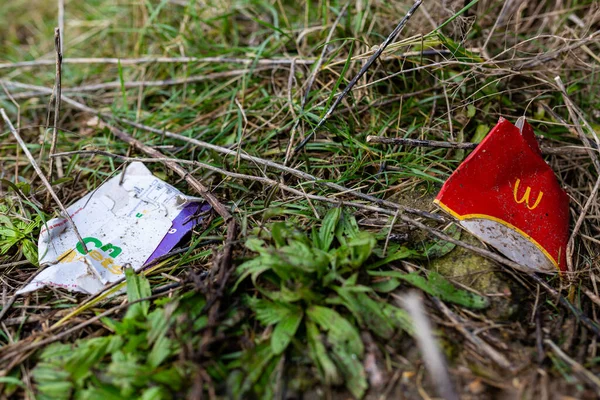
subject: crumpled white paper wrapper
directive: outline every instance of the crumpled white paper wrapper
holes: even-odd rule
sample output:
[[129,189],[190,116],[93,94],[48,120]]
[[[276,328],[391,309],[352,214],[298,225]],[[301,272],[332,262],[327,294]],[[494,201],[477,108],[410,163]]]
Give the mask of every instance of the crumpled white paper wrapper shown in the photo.
[[102,290],[105,285],[123,278],[125,268],[131,267],[137,270],[152,260],[169,252],[198,222],[198,213],[211,208],[206,204],[199,204],[200,199],[183,195],[180,191],[156,177],[142,163],[132,162],[126,169],[124,178],[121,184],[122,173],[112,178],[95,190],[89,193],[67,209],[88,249],[87,255],[79,242],[71,225],[65,218],[56,218],[48,221],[41,231],[38,244],[39,264],[51,264],[26,286],[16,293],[23,294],[48,286],[60,287],[72,291],[94,294]]

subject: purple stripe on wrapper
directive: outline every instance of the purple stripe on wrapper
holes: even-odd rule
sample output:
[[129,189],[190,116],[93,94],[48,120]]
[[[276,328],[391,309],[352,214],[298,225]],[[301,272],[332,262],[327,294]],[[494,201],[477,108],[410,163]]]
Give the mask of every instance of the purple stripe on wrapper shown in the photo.
[[192,203],[185,206],[182,211],[178,214],[172,222],[171,228],[144,264],[145,265],[149,263],[153,260],[170,252],[183,238],[187,234],[204,219],[200,217],[193,218],[194,215],[206,212],[212,207],[207,203],[202,204],[196,203]]

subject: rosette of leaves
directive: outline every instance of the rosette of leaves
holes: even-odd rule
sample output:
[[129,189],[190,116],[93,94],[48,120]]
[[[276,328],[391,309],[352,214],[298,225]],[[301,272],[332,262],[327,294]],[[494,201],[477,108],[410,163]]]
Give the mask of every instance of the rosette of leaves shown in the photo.
[[[150,284],[144,276],[135,274],[132,269],[126,269],[127,289],[128,302],[132,303],[124,317],[119,321],[103,317],[102,322],[113,334],[81,339],[72,344],[66,343],[56,343],[47,347],[41,352],[38,363],[33,371],[33,376],[37,391],[36,399],[132,399],[155,400],[183,397],[186,389],[187,378],[190,374],[185,365],[174,361],[175,356],[180,352],[179,342],[168,336],[173,324],[181,311],[188,308],[184,303],[190,303],[200,313],[205,303],[191,292],[175,300],[165,299],[155,301],[156,308],[152,311],[150,300],[139,301],[151,295]],[[206,324],[206,318],[197,318],[193,331]]]
[[[252,392],[265,398],[273,396],[276,390],[276,368],[283,354],[289,350],[301,355],[306,354],[318,371],[322,382],[327,385],[344,385],[356,398],[361,398],[368,387],[362,360],[364,348],[358,329],[366,329],[387,340],[401,331],[412,333],[410,321],[405,311],[385,302],[368,286],[369,278],[364,272],[381,251],[373,234],[360,230],[353,215],[342,213],[341,208],[333,208],[326,214],[319,229],[313,228],[310,236],[284,223],[272,224],[269,237],[254,237],[247,240],[246,247],[259,255],[239,265],[236,287],[249,278],[257,295],[246,298],[246,302],[261,325],[272,328],[270,336],[244,355],[238,365],[247,372],[235,374],[230,379],[235,397],[244,397]],[[412,251],[397,245],[389,249],[388,257],[379,260],[385,263],[410,256]]]

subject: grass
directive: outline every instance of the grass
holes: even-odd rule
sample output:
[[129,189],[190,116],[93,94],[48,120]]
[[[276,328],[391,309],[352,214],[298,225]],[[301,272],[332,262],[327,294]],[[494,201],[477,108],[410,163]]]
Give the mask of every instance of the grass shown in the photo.
[[[452,253],[454,246],[436,240],[389,214],[352,207],[352,203],[374,204],[249,161],[107,119],[169,157],[203,162],[227,171],[273,179],[311,195],[333,198],[337,205],[293,194],[258,181],[234,179],[204,168],[192,173],[211,190],[235,217],[240,229],[233,248],[233,274],[225,280],[213,267],[226,235],[224,220],[216,214],[193,235],[185,252],[168,258],[142,275],[127,275],[127,295],[105,296],[85,302],[87,297],[49,288],[18,299],[5,315],[0,335],[1,389],[5,397],[50,398],[228,398],[365,397],[418,398],[437,394],[411,337],[413,327],[399,300],[409,289],[425,292],[427,311],[449,363],[454,386],[464,397],[517,396],[534,399],[552,394],[589,397],[600,387],[576,366],[598,375],[596,342],[591,333],[524,274],[509,272],[497,266],[465,276],[440,275],[430,266]],[[289,147],[310,133],[332,102],[410,7],[408,2],[355,2],[333,27],[344,2],[236,1],[199,3],[186,1],[114,2],[66,2],[62,93],[102,112],[283,164]],[[545,146],[582,145],[554,77],[561,76],[570,97],[596,132],[600,130],[599,38],[567,51],[559,51],[600,29],[600,11],[595,1],[508,3],[500,21],[504,2],[479,0],[470,3],[426,1],[401,34],[361,80],[303,152],[287,161],[290,167],[369,195],[433,212],[432,198],[468,152],[461,150],[381,146],[365,142],[367,135],[478,142],[501,115],[511,120],[526,116]],[[0,173],[3,197],[0,201],[0,264],[2,268],[3,304],[38,269],[35,243],[43,222],[57,215],[54,206],[44,207],[45,191],[5,126],[0,133]],[[18,88],[15,82],[53,88],[54,65],[0,68],[0,100],[42,167],[47,169],[51,130],[45,127],[49,96],[36,89]],[[0,64],[53,58],[56,3],[18,0],[0,4]],[[571,281],[548,280],[591,319],[597,314],[598,206],[594,201],[577,236]],[[95,123],[95,117],[63,103],[57,152],[90,149],[144,157]],[[105,155],[63,157],[53,186],[64,203],[69,205],[115,173],[122,162]],[[546,157],[571,197],[572,224],[578,218],[599,174],[588,156],[579,153]],[[128,59],[144,57],[217,57],[220,61],[126,63]],[[197,195],[161,163],[150,163],[151,171],[191,195]],[[511,367],[498,366],[464,329],[504,355]],[[474,283],[481,276],[508,283],[509,293],[498,293]],[[121,63],[69,63],[68,58],[121,58]],[[460,330],[434,299],[441,299],[457,317]],[[432,221],[426,223],[459,238],[457,229]],[[493,311],[499,302],[509,304],[512,312],[501,317]],[[170,84],[150,82],[187,77],[195,81]],[[84,85],[117,82],[110,88],[87,90]],[[320,70],[314,70],[324,46],[328,46]],[[553,351],[542,339],[558,344],[564,353]],[[545,53],[555,56],[533,66]],[[317,74],[308,94],[306,83]],[[147,84],[129,88],[132,81]],[[324,43],[333,28],[332,41]]]

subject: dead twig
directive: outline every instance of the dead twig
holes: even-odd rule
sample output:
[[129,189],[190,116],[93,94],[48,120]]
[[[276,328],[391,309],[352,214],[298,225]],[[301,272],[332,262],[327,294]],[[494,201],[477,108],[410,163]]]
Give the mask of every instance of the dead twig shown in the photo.
[[72,226],[80,244],[82,245],[87,254],[87,248],[76,226],[68,212],[52,188],[52,187],[37,164],[21,137],[12,124],[4,109],[0,109],[0,114],[15,138],[37,174],[48,191],[61,210],[65,217]]
[[383,208],[366,204],[342,201],[340,199],[310,194],[300,190],[296,189],[270,178],[250,175],[233,172],[226,170],[204,163],[196,161],[172,158],[140,158],[123,156],[104,151],[96,150],[81,150],[54,154],[57,156],[70,156],[78,154],[83,155],[102,155],[122,160],[126,163],[135,161],[144,163],[159,162],[164,163],[169,162],[192,165],[195,167],[210,170],[236,179],[249,180],[258,182],[277,187],[291,194],[311,200],[320,201],[338,205],[342,203],[347,206],[397,217],[398,212]]
[[306,136],[295,149],[294,152],[297,153],[303,148],[314,135],[319,128],[326,122],[346,95],[351,91],[353,87],[379,57],[391,42],[395,39],[411,17],[421,4],[423,0],[417,0],[404,17],[396,27],[361,68],[358,73],[349,83],[342,92],[336,99],[309,135]]
[[591,42],[595,41],[596,37],[600,35],[600,30],[599,30],[592,33],[586,37],[575,42],[560,49],[543,54],[531,60],[522,63],[514,68],[515,71],[519,71],[525,69],[527,69],[541,65],[553,60],[560,56],[562,54],[574,50]]
[[[589,149],[588,153],[598,173],[598,177],[594,186],[575,224],[568,242],[566,256],[568,268],[570,272],[574,272],[573,257],[575,246],[575,239],[584,220],[590,208],[595,201],[600,187],[600,157]],[[580,139],[585,146],[589,148],[591,144],[587,136],[582,130],[577,108],[568,95],[565,87],[560,77],[556,76],[555,81],[562,94],[564,100],[576,130]],[[595,131],[586,122],[586,126],[595,140],[596,146],[600,148],[600,141]]]
[[[63,93],[78,93],[96,91],[119,89],[123,88],[127,89],[138,88],[171,86],[194,83],[223,78],[241,76],[248,73],[252,73],[267,70],[265,67],[250,69],[242,69],[212,73],[181,78],[177,78],[154,81],[131,81],[122,83],[120,82],[112,82],[79,86],[79,87],[66,88]],[[21,84],[13,82],[3,82],[14,87],[19,87],[25,89],[32,89],[35,91],[17,93],[12,96],[16,99],[21,99],[39,96],[46,93],[43,91],[39,91],[37,87],[33,85]]]
[[486,355],[499,366],[510,371],[515,371],[515,368],[507,358],[489,344],[466,328],[460,318],[453,312],[441,301],[435,298],[431,298],[436,305],[450,320],[453,324],[453,327],[458,330],[461,334],[477,348]]
[[[58,125],[60,113],[60,109],[62,96],[61,92],[62,72],[62,54],[61,50],[62,46],[61,41],[61,33],[59,28],[55,28],[54,37],[55,42],[56,60],[55,85],[54,87],[55,91],[54,102],[54,117],[51,142],[50,150],[49,169],[47,179],[52,182],[54,163],[54,158],[51,156],[55,153],[58,136]],[[46,198],[46,208],[50,202],[50,191]]]
[[[192,176],[183,168],[174,161],[164,161],[165,165],[188,183],[200,196],[204,198],[223,219],[227,223],[233,218],[227,209],[202,183]],[[101,121],[100,126],[108,129],[113,135],[134,148],[154,158],[165,159],[166,157],[159,151],[151,147],[146,145],[125,132],[105,122]]]
[[[196,139],[187,137],[167,130],[154,128],[140,123],[123,118],[116,117],[112,114],[104,113],[63,95],[62,100],[66,103],[79,110],[111,120],[115,120],[121,123],[149,132],[159,135],[162,137],[167,137],[187,142],[195,146],[246,160],[258,165],[276,169],[313,183],[341,192],[347,193],[355,197],[372,202],[381,206],[403,211],[416,215],[441,222],[445,221],[445,217],[418,209],[401,205],[388,200],[380,199],[353,189],[347,188],[341,185],[331,182],[320,180],[315,176],[299,170],[268,160],[246,154],[243,152],[237,152],[233,150]],[[35,90],[39,90],[48,94],[51,93],[51,90],[40,86],[34,86]],[[7,80],[5,83],[10,84]]]
[[598,394],[600,391],[600,379],[595,375],[588,370],[582,365],[570,357],[558,346],[550,339],[545,339],[544,343],[549,346],[554,353],[561,359],[571,367],[573,371],[584,381],[593,388]]
[[222,298],[227,284],[234,270],[231,258],[233,243],[237,235],[237,228],[233,218],[229,223],[227,229],[227,237],[224,244],[222,253],[217,261],[218,265],[217,275],[214,283],[208,280],[208,285],[213,286],[213,290],[209,292],[207,301],[208,311],[208,328],[204,331],[198,353],[200,357],[205,357],[209,347],[212,342],[213,328],[217,323]]
[[462,247],[479,255],[497,262],[500,264],[525,273],[544,288],[550,295],[571,313],[587,328],[596,336],[600,338],[600,328],[596,323],[591,320],[563,296],[553,288],[541,277],[527,268],[500,255],[491,251],[474,246],[453,238],[439,231],[409,217],[401,214],[400,218],[404,221],[425,231],[440,239]]
[[[298,65],[311,65],[317,62],[318,58],[280,58],[266,59],[223,57],[160,57],[148,56],[137,58],[100,58],[96,57],[82,58],[63,58],[63,65],[91,65],[98,64],[130,66],[144,64],[234,64],[249,65],[282,66],[290,65],[294,63]],[[39,60],[17,62],[15,63],[0,63],[0,69],[10,69],[40,67],[54,65],[54,61],[47,59],[37,59]],[[411,51],[403,53],[391,55],[389,59],[395,59],[415,56],[419,56],[422,52],[420,51]],[[443,55],[453,54],[451,51],[442,49],[438,50],[433,49],[431,50],[426,50],[422,53],[428,55],[438,54]],[[347,59],[334,59],[331,63],[344,63]],[[468,50],[476,52],[477,48]],[[362,58],[367,54],[356,56]]]
[[[440,141],[406,138],[392,138],[368,135],[366,139],[367,143],[390,145],[403,145],[417,147],[440,148],[467,150],[475,149],[478,145],[478,143],[463,142]],[[543,154],[588,154],[588,148],[577,146],[551,147],[545,146],[541,146],[541,150]]]

